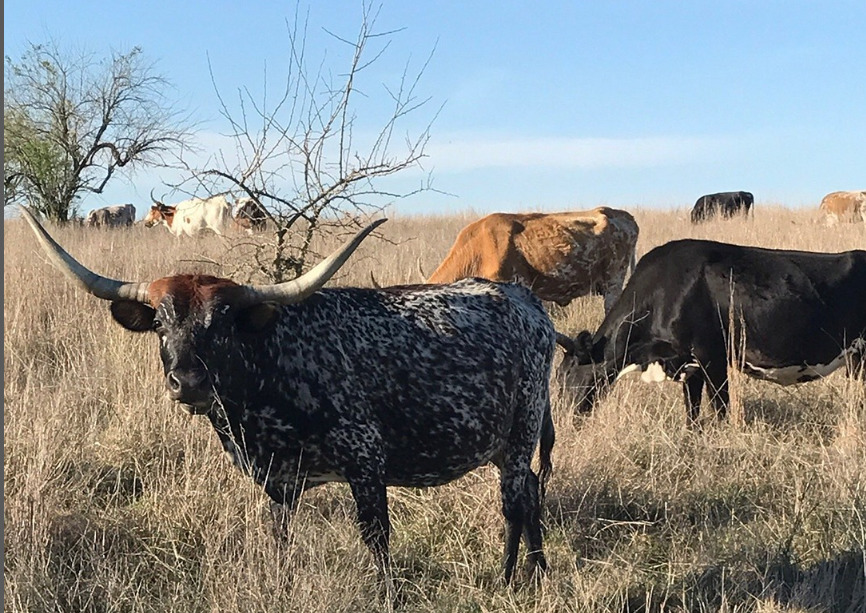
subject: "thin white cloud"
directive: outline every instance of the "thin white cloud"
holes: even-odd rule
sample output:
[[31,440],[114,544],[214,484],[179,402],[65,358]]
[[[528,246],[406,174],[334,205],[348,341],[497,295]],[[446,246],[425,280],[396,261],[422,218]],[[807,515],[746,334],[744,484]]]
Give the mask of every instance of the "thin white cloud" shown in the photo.
[[716,137],[581,138],[554,138],[457,136],[452,138],[438,138],[434,136],[427,148],[428,159],[425,165],[441,172],[458,172],[489,168],[545,168],[558,169],[631,168],[664,166],[692,163],[701,158],[712,158],[725,155],[734,143],[732,139]]

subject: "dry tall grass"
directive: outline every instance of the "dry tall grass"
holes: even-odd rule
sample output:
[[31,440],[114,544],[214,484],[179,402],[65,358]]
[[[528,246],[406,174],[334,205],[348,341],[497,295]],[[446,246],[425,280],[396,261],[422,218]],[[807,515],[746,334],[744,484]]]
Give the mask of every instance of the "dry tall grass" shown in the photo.
[[[554,389],[557,442],[545,514],[549,575],[540,587],[502,588],[498,583],[503,530],[495,469],[483,468],[448,486],[426,490],[391,488],[392,546],[400,604],[405,611],[546,611],[719,610],[863,612],[866,607],[866,390],[837,373],[825,380],[792,388],[738,379],[744,422],[706,426],[701,434],[686,429],[680,389],[675,383],[649,387],[638,379],[621,381],[593,415],[574,421],[568,397]],[[349,489],[336,483],[307,493],[292,525],[292,538],[285,544],[272,539],[262,491],[229,465],[207,421],[185,414],[163,398],[161,368],[154,338],[128,333],[112,322],[106,305],[74,289],[43,260],[29,231],[19,220],[5,222],[4,325],[5,611],[367,611],[382,607],[372,560],[358,536]],[[109,276],[145,280],[177,271],[236,271],[240,250],[226,256],[219,238],[180,242],[163,231],[54,230],[57,239],[84,263]],[[754,219],[690,226],[686,212],[635,211],[641,230],[639,254],[675,237],[699,236],[746,244],[828,251],[866,247],[863,225],[831,228],[811,224],[812,214],[760,206]],[[337,281],[368,286],[371,268],[383,284],[419,281],[418,262],[429,274],[445,253],[468,217],[394,219],[382,228],[392,243],[368,239]],[[558,328],[569,333],[599,324],[602,300],[587,298],[551,311]]]

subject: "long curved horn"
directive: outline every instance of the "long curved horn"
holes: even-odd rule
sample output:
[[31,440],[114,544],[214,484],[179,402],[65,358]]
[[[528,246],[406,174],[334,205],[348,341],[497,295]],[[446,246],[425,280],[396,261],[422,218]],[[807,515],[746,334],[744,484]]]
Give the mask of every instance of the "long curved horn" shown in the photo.
[[243,286],[245,301],[249,304],[265,302],[274,302],[280,304],[293,304],[303,300],[323,287],[327,282],[344,264],[364,239],[376,228],[387,220],[383,218],[375,221],[362,230],[340,248],[305,274],[295,280],[273,285],[251,286]]
[[47,232],[29,210],[24,206],[20,207],[24,217],[30,225],[52,264],[80,287],[89,293],[99,298],[110,300],[123,300],[149,303],[148,296],[148,283],[134,283],[119,281],[100,276],[86,268],[65,251]]
[[157,206],[161,205],[165,206],[164,205],[161,201],[155,199],[153,195],[153,190],[156,188],[152,188],[150,193],[150,197],[151,199]]

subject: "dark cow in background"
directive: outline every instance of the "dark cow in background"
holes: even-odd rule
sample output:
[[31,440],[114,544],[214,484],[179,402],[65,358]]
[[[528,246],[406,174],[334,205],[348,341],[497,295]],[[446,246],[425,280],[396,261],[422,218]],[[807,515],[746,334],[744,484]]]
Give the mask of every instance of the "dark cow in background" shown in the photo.
[[[505,580],[512,578],[521,533],[527,544],[530,567],[545,569],[540,518],[543,484],[549,472],[553,437],[548,384],[556,334],[540,300],[522,286],[469,279],[446,286],[427,285],[395,287],[384,290],[353,288],[321,289],[369,233],[384,220],[372,224],[304,276],[290,282],[264,286],[239,285],[229,280],[201,275],[177,275],[145,283],[119,282],[93,274],[66,253],[25,209],[24,214],[53,263],[84,290],[111,302],[112,317],[128,330],[157,333],[169,398],[208,418],[236,465],[259,482],[275,505],[296,506],[303,491],[330,481],[349,482],[357,507],[357,518],[363,538],[388,580],[390,527],[385,486],[427,487],[447,483],[490,461],[500,469],[502,511],[507,521]],[[541,473],[537,477],[529,465],[540,439]]]
[[136,210],[133,204],[124,204],[95,209],[89,212],[84,222],[87,227],[129,227],[134,224],[136,215]]
[[726,218],[731,218],[739,214],[747,216],[754,203],[753,193],[743,191],[723,192],[701,196],[696,202],[691,212],[691,222],[695,224],[719,216]]
[[627,271],[634,268],[636,244],[639,232],[638,226],[632,215],[622,210],[599,207],[589,211],[550,213],[494,213],[472,223],[461,231],[445,259],[429,278],[427,283],[449,283],[465,277],[479,277],[495,281],[520,283],[533,290],[540,298],[565,306],[573,299],[590,294],[603,295],[605,313],[611,308],[622,290]]
[[268,218],[268,212],[252,198],[246,197],[235,200],[233,208],[233,217],[238,226],[250,233],[262,232],[266,229]]
[[[620,299],[593,336],[585,330],[574,340],[559,334],[558,341],[567,351],[559,373],[566,384],[578,389],[581,410],[589,410],[597,391],[627,372],[640,369],[645,382],[671,379],[682,382],[690,421],[697,420],[704,384],[719,416],[723,418],[729,399],[727,377],[729,347],[746,347],[734,360],[747,375],[785,385],[818,379],[847,364],[850,374],[864,377],[862,363],[866,352],[866,251],[857,250],[833,254],[767,249],[700,240],[677,240],[653,249],[640,260]],[[735,333],[732,344],[728,341],[730,329]]]

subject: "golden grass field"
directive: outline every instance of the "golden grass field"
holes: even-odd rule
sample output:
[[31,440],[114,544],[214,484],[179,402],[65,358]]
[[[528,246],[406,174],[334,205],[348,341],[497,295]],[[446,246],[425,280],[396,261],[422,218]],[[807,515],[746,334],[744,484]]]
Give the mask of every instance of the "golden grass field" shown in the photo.
[[[499,585],[503,532],[496,469],[484,467],[445,487],[423,490],[390,488],[393,561],[399,608],[405,611],[784,611],[862,613],[866,608],[866,389],[838,372],[824,380],[788,388],[735,376],[734,386],[743,406],[730,422],[715,424],[706,405],[702,433],[686,429],[680,387],[672,383],[646,385],[638,377],[622,380],[592,415],[575,419],[568,395],[553,385],[557,441],[545,509],[545,545],[551,572],[537,587],[518,576],[514,590]],[[373,562],[354,525],[354,505],[347,485],[331,484],[305,494],[286,543],[273,538],[265,493],[229,464],[207,420],[186,414],[163,397],[163,378],[155,337],[128,333],[110,319],[108,305],[74,288],[45,261],[23,220],[4,223],[4,472],[5,611],[264,611],[374,611],[384,606]],[[120,230],[52,229],[59,242],[90,268],[108,276],[143,281],[178,272],[238,273],[243,249],[228,251],[222,239],[176,240],[164,228]],[[687,211],[632,210],[641,228],[639,255],[670,239],[692,236],[745,244],[824,251],[866,248],[864,224],[830,228],[813,223],[814,213],[759,204],[753,219],[690,225]],[[420,281],[418,262],[430,274],[472,215],[447,217],[393,217],[381,230],[390,241],[368,239],[333,283],[370,285],[370,269],[382,285]],[[558,330],[571,334],[597,326],[602,316],[601,298],[589,297],[550,311]]]

